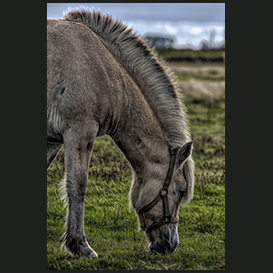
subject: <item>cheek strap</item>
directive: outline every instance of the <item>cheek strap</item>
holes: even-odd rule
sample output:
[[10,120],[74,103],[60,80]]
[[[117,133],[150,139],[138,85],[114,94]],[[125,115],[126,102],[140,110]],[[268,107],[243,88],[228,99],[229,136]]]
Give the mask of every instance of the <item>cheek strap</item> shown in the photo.
[[170,155],[171,153],[168,171],[165,180],[163,187],[153,201],[152,201],[147,205],[138,210],[137,211],[141,217],[143,213],[148,211],[154,207],[161,199],[163,203],[163,219],[159,221],[154,223],[147,228],[146,227],[145,222],[141,227],[145,232],[149,232],[154,229],[158,228],[165,224],[174,223],[178,223],[179,219],[179,218],[175,217],[171,217],[171,215],[169,211],[168,196],[168,188],[170,184],[173,175],[175,164],[176,156],[179,150],[179,148],[172,148],[174,149],[170,149]]

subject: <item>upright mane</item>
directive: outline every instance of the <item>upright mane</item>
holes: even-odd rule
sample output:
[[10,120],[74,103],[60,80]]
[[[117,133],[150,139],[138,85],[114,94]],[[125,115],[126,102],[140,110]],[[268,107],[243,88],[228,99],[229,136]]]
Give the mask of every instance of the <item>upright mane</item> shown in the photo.
[[123,24],[119,21],[115,21],[110,15],[103,15],[99,12],[82,11],[70,11],[65,14],[65,19],[69,21],[74,21],[82,23],[91,29],[95,34],[99,36],[108,49],[120,62],[131,75],[140,88],[144,96],[157,118],[162,129],[163,134],[166,139],[169,146],[181,146],[186,142],[190,140],[190,135],[187,126],[187,119],[185,110],[178,97],[178,93],[175,89],[175,83],[171,76],[169,69],[159,62],[157,55],[145,42],[140,35],[135,34]]

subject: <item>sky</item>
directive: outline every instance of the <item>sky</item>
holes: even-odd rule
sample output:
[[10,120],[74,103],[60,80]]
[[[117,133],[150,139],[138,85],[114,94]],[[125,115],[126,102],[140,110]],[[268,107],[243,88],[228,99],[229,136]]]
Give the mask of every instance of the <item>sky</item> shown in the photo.
[[178,48],[185,47],[199,48],[201,40],[209,40],[210,35],[214,32],[213,46],[218,46],[222,44],[224,40],[225,18],[225,3],[47,3],[47,18],[54,19],[64,18],[63,14],[69,10],[84,8],[99,11],[103,14],[109,14],[115,19],[119,19],[130,28],[133,28],[134,32],[145,35],[149,33],[169,35],[175,36],[175,42],[174,46]]

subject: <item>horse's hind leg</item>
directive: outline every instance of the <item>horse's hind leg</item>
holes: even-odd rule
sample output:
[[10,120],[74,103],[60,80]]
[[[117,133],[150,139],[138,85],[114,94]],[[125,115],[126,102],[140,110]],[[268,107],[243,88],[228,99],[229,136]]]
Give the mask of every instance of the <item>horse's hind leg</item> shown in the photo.
[[79,129],[64,137],[65,158],[66,170],[66,185],[65,183],[68,205],[64,243],[66,249],[73,254],[94,258],[97,257],[97,253],[90,247],[86,240],[84,232],[84,205],[88,176],[88,170],[91,153],[96,134],[83,134]]
[[55,144],[47,143],[47,170],[57,155],[60,150],[62,146],[62,144]]

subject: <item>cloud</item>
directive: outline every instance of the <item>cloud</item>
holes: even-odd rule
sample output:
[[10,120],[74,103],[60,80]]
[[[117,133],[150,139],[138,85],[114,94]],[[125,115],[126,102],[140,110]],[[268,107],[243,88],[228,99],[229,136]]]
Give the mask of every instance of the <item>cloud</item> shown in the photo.
[[79,8],[82,6],[86,8],[98,10],[104,13],[108,13],[117,18],[124,20],[136,20],[157,21],[161,20],[177,22],[181,21],[202,22],[219,22],[223,23],[225,20],[225,3],[47,3],[48,18],[63,18],[63,11],[66,11],[69,7],[73,9]]
[[92,9],[99,10],[104,14],[108,13],[112,15],[114,19],[119,19],[130,28],[132,28],[138,34],[152,33],[176,35],[176,45],[191,44],[195,46],[199,46],[201,40],[204,39],[208,40],[210,31],[214,29],[216,33],[215,42],[220,43],[224,40],[225,16],[225,3],[88,3],[47,3],[47,17],[55,19],[58,18],[63,18],[63,11],[67,11],[69,7],[73,9],[77,9],[81,6]]
[[198,35],[202,33],[202,29],[199,27],[193,27],[190,29],[190,33],[194,35]]
[[173,34],[175,34],[177,32],[176,28],[169,25],[166,25],[164,26],[168,33]]
[[224,24],[210,23],[203,23],[181,22],[148,22],[143,20],[139,21],[130,22],[128,25],[129,28],[133,28],[134,32],[145,35],[147,33],[153,33],[158,35],[163,34],[168,34],[176,36],[176,42],[175,46],[181,46],[186,44],[191,45],[197,47],[200,45],[200,41],[206,39],[204,40],[209,40],[209,35],[210,31],[215,30],[215,43],[220,44],[223,42],[224,36],[224,30],[225,26]]

